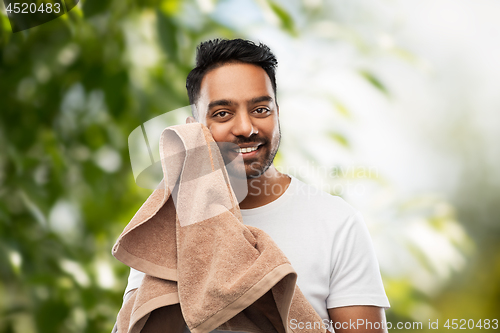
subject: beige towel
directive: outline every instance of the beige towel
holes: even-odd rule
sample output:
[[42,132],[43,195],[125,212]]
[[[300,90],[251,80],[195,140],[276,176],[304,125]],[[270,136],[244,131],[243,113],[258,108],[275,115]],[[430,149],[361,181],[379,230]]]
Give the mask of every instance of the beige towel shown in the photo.
[[[326,332],[319,316],[296,286],[296,273],[283,253],[268,235],[257,227],[245,226],[220,153],[208,129],[202,124],[194,123],[170,127],[164,130],[161,137],[160,148],[164,178],[161,184],[150,196],[123,231],[113,248],[113,255],[127,265],[146,273],[141,285],[125,303],[119,313],[117,323],[118,332],[157,332],[180,333],[186,324],[192,333],[210,332],[214,329],[263,333]],[[316,324],[313,329],[291,329],[289,322],[293,319],[307,327]]]

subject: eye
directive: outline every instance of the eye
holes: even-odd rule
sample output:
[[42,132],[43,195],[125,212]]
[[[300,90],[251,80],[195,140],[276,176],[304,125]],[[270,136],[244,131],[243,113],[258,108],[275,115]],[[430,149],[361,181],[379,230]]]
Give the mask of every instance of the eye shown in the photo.
[[226,117],[229,113],[226,111],[222,111],[224,110],[217,112],[212,115],[212,117],[217,118],[222,118]]
[[267,108],[261,107],[258,108],[253,111],[258,114],[263,115],[268,113],[271,111]]

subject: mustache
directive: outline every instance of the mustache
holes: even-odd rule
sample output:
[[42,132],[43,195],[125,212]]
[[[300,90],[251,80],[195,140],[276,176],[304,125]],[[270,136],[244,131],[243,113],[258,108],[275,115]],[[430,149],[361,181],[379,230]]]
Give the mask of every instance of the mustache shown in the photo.
[[245,137],[237,137],[237,140],[230,142],[236,145],[246,144],[253,143],[264,144],[268,143],[269,140],[267,138],[263,137],[256,136],[252,136],[247,138]]
[[233,141],[229,142],[216,142],[220,152],[221,153],[226,165],[230,163],[237,155],[232,151],[240,145],[247,144],[252,144],[265,145],[270,141],[264,137],[253,136],[251,137],[240,137]]

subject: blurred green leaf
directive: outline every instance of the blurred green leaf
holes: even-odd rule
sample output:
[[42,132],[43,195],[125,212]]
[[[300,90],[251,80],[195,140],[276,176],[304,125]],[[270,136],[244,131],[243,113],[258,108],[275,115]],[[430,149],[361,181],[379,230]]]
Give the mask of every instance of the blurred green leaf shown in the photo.
[[294,21],[291,15],[279,4],[275,1],[271,0],[268,1],[270,7],[280,20],[283,29],[292,35],[294,36],[298,35],[296,30]]
[[178,13],[181,7],[182,0],[163,0],[160,6],[160,10],[168,16],[172,16],[177,13]]
[[342,146],[346,148],[349,148],[350,146],[348,139],[342,134],[337,132],[329,132],[328,135],[329,138],[338,143]]
[[386,95],[390,95],[387,89],[383,83],[372,73],[366,70],[360,70],[359,73],[372,85],[378,90]]
[[343,116],[347,118],[351,118],[351,114],[348,108],[343,103],[338,100],[334,98],[330,98],[331,101],[336,111],[337,111]]

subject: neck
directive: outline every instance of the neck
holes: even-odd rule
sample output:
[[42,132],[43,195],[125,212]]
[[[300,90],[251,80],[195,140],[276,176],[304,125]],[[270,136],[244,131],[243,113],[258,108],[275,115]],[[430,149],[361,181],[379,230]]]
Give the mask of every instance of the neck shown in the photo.
[[272,165],[260,177],[247,180],[248,190],[248,194],[240,204],[240,209],[249,209],[263,206],[279,198],[286,190],[291,180],[289,176],[281,173]]

